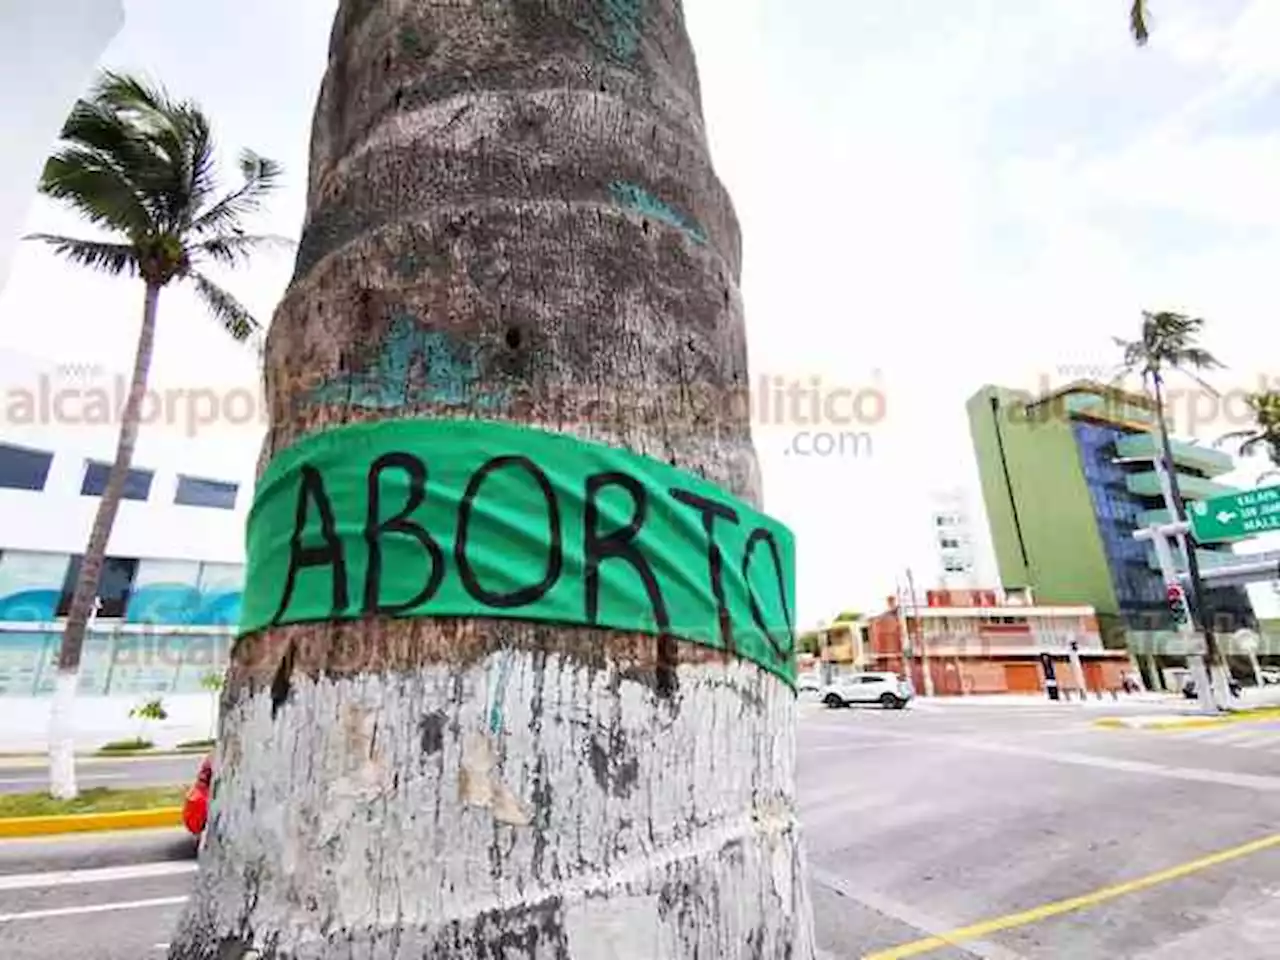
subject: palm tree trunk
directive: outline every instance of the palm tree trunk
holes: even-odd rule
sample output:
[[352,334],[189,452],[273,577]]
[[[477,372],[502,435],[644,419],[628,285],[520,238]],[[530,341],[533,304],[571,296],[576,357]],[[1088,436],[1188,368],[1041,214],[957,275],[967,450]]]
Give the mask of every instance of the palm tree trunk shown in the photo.
[[[368,617],[358,622],[298,624],[243,636],[235,645],[222,703],[215,802],[195,893],[171,947],[171,960],[237,956],[475,958],[813,958],[810,914],[794,799],[794,692],[754,664],[686,643],[662,644],[650,636],[518,620]],[[350,0],[341,4],[313,130],[308,217],[293,283],[274,319],[266,354],[272,420],[263,457],[326,425],[389,417],[502,419],[644,453],[704,477],[750,503],[761,495],[745,408],[728,400],[749,383],[739,283],[741,245],[732,205],[710,167],[694,61],[678,0],[625,3],[412,4]],[[377,373],[309,404],[306,385],[361,369]],[[418,346],[387,337],[397,320],[408,317]]]
[[[1211,688],[1214,680],[1214,671],[1219,661],[1216,640],[1213,627],[1214,615],[1209,596],[1201,580],[1194,540],[1188,535],[1184,537],[1194,609],[1193,614],[1199,621],[1206,642],[1206,662]],[[1186,522],[1186,512],[1181,494],[1171,446],[1163,402],[1162,377],[1155,371],[1152,375],[1154,386],[1158,421],[1165,467],[1169,482],[1175,522]],[[1212,689],[1204,692],[1204,696],[1212,698],[1216,697]]]
[[97,595],[107,548],[136,444],[141,411],[153,352],[160,286],[146,284],[143,317],[138,340],[129,394],[123,411],[114,462],[99,503],[68,613],[58,661],[58,669],[51,712],[49,737],[51,792],[54,797],[68,799],[77,796],[74,761],[74,705],[81,654],[88,624]]

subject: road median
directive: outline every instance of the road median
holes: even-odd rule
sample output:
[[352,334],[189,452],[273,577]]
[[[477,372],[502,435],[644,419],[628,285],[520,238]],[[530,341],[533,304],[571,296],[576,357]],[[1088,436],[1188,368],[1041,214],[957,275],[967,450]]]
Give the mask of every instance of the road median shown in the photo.
[[186,788],[181,786],[114,790],[102,788],[87,790],[74,800],[57,800],[44,793],[0,795],[0,838],[32,837],[70,833],[173,827],[182,825],[181,806]]
[[1234,711],[1217,716],[1207,716],[1199,714],[1150,715],[1144,716],[1100,718],[1094,722],[1094,726],[1105,729],[1135,729],[1153,731],[1185,730],[1226,726],[1253,722],[1280,721],[1280,707],[1269,706]]

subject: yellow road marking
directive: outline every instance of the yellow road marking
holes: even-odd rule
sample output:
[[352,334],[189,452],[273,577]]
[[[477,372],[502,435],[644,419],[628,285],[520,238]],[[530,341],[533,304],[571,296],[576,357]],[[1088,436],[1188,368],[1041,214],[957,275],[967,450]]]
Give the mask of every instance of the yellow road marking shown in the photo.
[[1280,834],[1273,835],[1247,843],[1136,879],[1096,890],[1092,892],[952,930],[947,932],[866,955],[862,960],[904,960],[948,946],[959,946],[960,942],[982,938],[987,935],[1036,922],[1073,911],[1094,906],[1109,900],[1186,876],[1207,868],[1280,845]]
[[1132,726],[1126,723],[1120,718],[1113,717],[1103,718],[1093,721],[1095,727],[1106,729],[1129,729],[1162,732],[1225,726],[1257,722],[1275,721],[1280,718],[1280,708],[1270,707],[1261,707],[1215,717],[1197,717],[1175,718],[1144,725]]

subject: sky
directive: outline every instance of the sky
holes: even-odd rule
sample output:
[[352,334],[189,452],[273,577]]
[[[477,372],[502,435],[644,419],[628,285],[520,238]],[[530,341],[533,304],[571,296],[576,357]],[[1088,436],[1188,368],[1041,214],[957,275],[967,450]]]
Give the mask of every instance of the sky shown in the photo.
[[[753,376],[874,391],[884,409],[842,456],[799,455],[794,428],[767,426],[755,431],[767,512],[791,526],[798,543],[798,620],[807,626],[847,609],[878,609],[908,567],[922,587],[937,576],[928,515],[935,492],[960,487],[980,502],[963,401],[984,382],[1034,388],[1110,374],[1118,358],[1112,336],[1136,336],[1143,309],[1176,309],[1208,319],[1205,343],[1228,366],[1212,380],[1227,393],[1280,377],[1271,360],[1280,288],[1280,134],[1273,123],[1280,107],[1280,5],[1271,0],[1153,0],[1152,41],[1144,50],[1132,45],[1123,0],[686,0],[686,16],[698,57],[713,162],[735,201],[744,237],[743,291]],[[335,0],[206,0],[197,24],[184,4],[124,0],[125,22],[100,64],[146,73],[207,108],[228,161],[244,145],[283,162],[288,184],[259,226],[295,237],[302,222],[311,112],[324,65]],[[0,347],[57,361],[129,369],[141,295],[129,284],[70,270],[29,243],[15,250],[0,301]],[[157,383],[228,388],[257,383],[256,357],[227,340],[188,296],[165,294],[154,370]],[[275,254],[224,280],[260,317],[269,317],[292,272],[290,256]],[[253,424],[202,431],[198,444],[251,475],[262,431]],[[1174,419],[1205,442],[1243,423],[1201,406],[1201,423],[1187,424],[1184,406]],[[75,231],[73,217],[31,200],[23,230]],[[1255,461],[1230,478],[1250,487],[1266,466]]]

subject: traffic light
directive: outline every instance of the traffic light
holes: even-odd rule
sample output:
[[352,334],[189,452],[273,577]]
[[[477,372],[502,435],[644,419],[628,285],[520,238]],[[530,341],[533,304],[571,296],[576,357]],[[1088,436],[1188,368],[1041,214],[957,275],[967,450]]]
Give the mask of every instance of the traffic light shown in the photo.
[[1185,594],[1181,586],[1171,582],[1167,587],[1166,595],[1169,609],[1175,624],[1180,626],[1188,622],[1188,612]]

